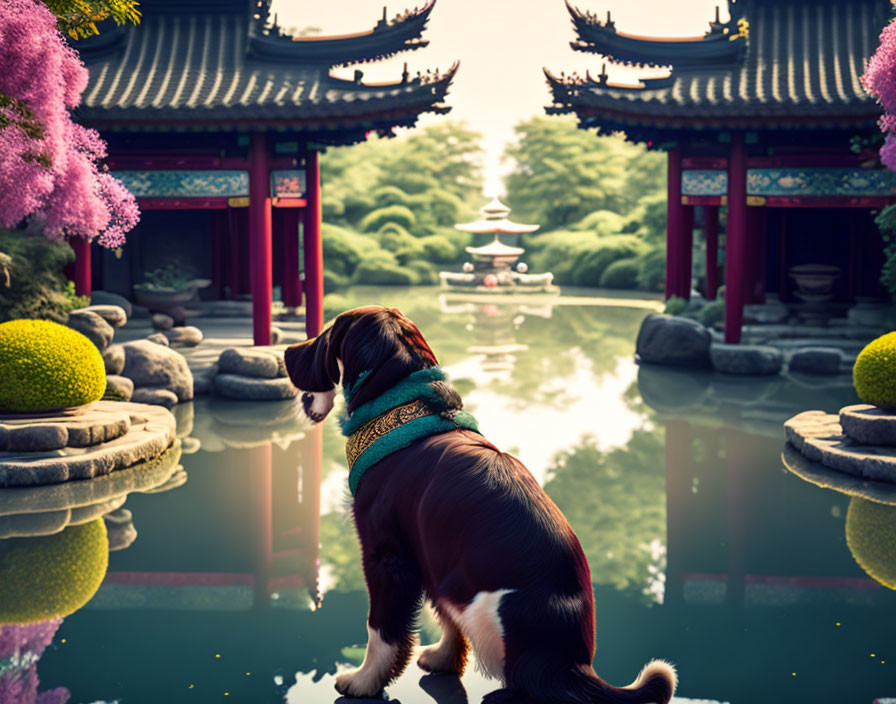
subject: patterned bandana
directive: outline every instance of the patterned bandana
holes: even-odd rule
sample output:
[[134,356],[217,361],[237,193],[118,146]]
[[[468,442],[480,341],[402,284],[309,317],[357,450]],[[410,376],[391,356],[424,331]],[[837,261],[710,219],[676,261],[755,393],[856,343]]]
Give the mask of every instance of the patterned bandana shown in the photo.
[[476,420],[469,414],[461,410],[462,403],[455,390],[446,383],[444,372],[438,366],[413,373],[375,399],[357,408],[351,416],[343,416],[341,423],[343,435],[347,437],[346,446],[350,490],[354,496],[361,478],[367,469],[390,454],[406,447],[421,438],[458,429],[467,429],[479,432]]

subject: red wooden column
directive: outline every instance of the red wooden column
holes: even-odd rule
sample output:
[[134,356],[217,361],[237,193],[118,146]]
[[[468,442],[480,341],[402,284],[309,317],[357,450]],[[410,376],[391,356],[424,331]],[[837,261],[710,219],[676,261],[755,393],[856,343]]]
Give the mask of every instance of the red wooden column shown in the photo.
[[679,294],[679,283],[681,267],[680,259],[681,255],[682,197],[682,166],[681,151],[679,147],[674,147],[668,151],[667,184],[667,249],[666,272],[666,299]]
[[285,306],[296,307],[300,306],[302,301],[301,286],[299,274],[299,226],[300,210],[296,208],[284,208],[281,213],[281,219],[283,250],[283,286],[282,299]]
[[747,226],[746,151],[745,136],[743,132],[733,132],[728,167],[728,201],[725,276],[725,343],[736,344],[740,342],[743,313],[747,249],[746,244]]
[[309,339],[316,336],[321,332],[323,322],[323,259],[321,229],[322,220],[320,175],[318,151],[308,150],[305,157],[306,179],[306,205],[304,215],[303,240],[305,281],[304,285],[306,317],[306,333]]
[[706,300],[715,300],[718,286],[718,206],[705,206],[704,211],[705,217],[703,226],[706,248]]
[[72,237],[68,241],[75,253],[76,260],[75,261],[74,280],[76,293],[79,296],[90,296],[92,289],[91,247],[89,241],[80,237]]
[[664,603],[681,604],[684,598],[684,567],[682,557],[687,548],[687,531],[688,501],[691,495],[691,483],[693,476],[694,459],[693,444],[693,433],[689,420],[667,419],[665,423],[665,456],[667,543],[667,561]]
[[270,441],[259,446],[251,448],[248,453],[249,461],[247,465],[250,471],[251,481],[251,499],[253,506],[253,516],[255,520],[255,538],[253,547],[254,605],[256,609],[270,607],[271,581],[273,575],[272,482],[272,445]]
[[694,206],[681,206],[680,252],[679,260],[680,264],[678,285],[679,291],[677,295],[689,301],[691,291],[692,271],[693,234],[695,218]]
[[251,136],[249,162],[250,177],[249,214],[250,257],[253,318],[253,336],[255,345],[269,345],[271,341],[272,287],[272,218],[271,207],[269,153],[267,136],[262,133],[256,133]]

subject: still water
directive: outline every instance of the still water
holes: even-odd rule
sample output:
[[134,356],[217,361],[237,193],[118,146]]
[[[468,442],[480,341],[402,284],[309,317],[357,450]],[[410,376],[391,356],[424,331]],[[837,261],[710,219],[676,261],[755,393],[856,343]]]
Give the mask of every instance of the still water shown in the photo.
[[[367,289],[352,292],[352,304],[376,302],[399,307],[417,322],[490,441],[521,458],[570,520],[589,558],[595,594],[598,674],[617,686],[629,683],[649,658],[668,658],[679,669],[681,697],[744,704],[858,704],[896,695],[896,595],[865,572],[896,574],[896,555],[853,554],[847,542],[847,513],[853,509],[853,552],[894,540],[892,507],[861,521],[859,498],[805,481],[782,464],[782,421],[805,408],[833,411],[856,400],[847,379],[780,378],[743,380],[636,366],[632,347],[645,307],[567,299],[508,303],[446,300],[433,290]],[[29,662],[14,663],[0,626],[0,678],[15,665],[24,681],[7,702],[63,702],[66,689],[72,702],[281,702],[319,704],[335,702],[334,675],[363,660],[367,603],[356,538],[349,519],[343,447],[335,417],[315,428],[298,419],[292,404],[246,404],[201,399],[178,409],[182,472],[169,472],[150,493],[131,493],[125,505],[132,521],[113,530],[121,548],[112,552],[103,586],[83,609],[30,635]],[[413,664],[387,694],[402,703],[474,704],[497,686],[470,667],[463,679],[426,675]],[[421,643],[437,641],[440,631],[426,611],[420,617]]]

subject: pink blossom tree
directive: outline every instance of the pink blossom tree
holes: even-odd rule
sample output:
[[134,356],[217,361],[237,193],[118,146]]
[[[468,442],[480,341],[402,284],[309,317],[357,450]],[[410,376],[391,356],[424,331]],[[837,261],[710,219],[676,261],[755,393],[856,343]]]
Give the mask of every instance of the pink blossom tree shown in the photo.
[[105,144],[96,132],[73,122],[70,110],[78,105],[88,79],[88,72],[57,27],[57,17],[44,5],[34,0],[0,0],[0,127],[0,226],[14,228],[28,219],[38,219],[47,238],[82,237],[106,247],[117,247],[124,243],[125,234],[138,222],[139,214],[134,198],[121,183],[100,168],[97,162],[106,156]]
[[885,111],[879,122],[882,131],[885,135],[885,141],[880,151],[881,161],[889,169],[896,170],[896,23],[891,22],[882,31],[880,37],[880,45],[869,61],[862,79],[863,84],[870,94],[876,98]]

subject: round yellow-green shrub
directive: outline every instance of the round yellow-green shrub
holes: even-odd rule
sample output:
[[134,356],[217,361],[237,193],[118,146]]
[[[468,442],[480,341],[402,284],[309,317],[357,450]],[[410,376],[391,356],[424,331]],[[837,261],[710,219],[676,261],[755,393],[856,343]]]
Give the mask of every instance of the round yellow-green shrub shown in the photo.
[[896,332],[891,332],[869,343],[858,355],[853,370],[853,384],[861,400],[866,403],[886,409],[896,409]]
[[855,560],[868,575],[887,588],[896,590],[896,507],[878,503],[859,497],[853,497],[848,508],[846,520],[846,538],[849,549]]
[[82,525],[70,526],[55,535],[9,540],[9,547],[0,546],[0,594],[4,595],[0,603],[0,625],[24,625],[67,616],[84,606],[95,594],[104,578],[108,567],[108,539],[105,524],[102,517]]
[[0,324],[0,412],[32,412],[47,411],[82,405],[102,398],[106,385],[105,367],[99,350],[87,337],[72,329],[52,321],[23,319]]

